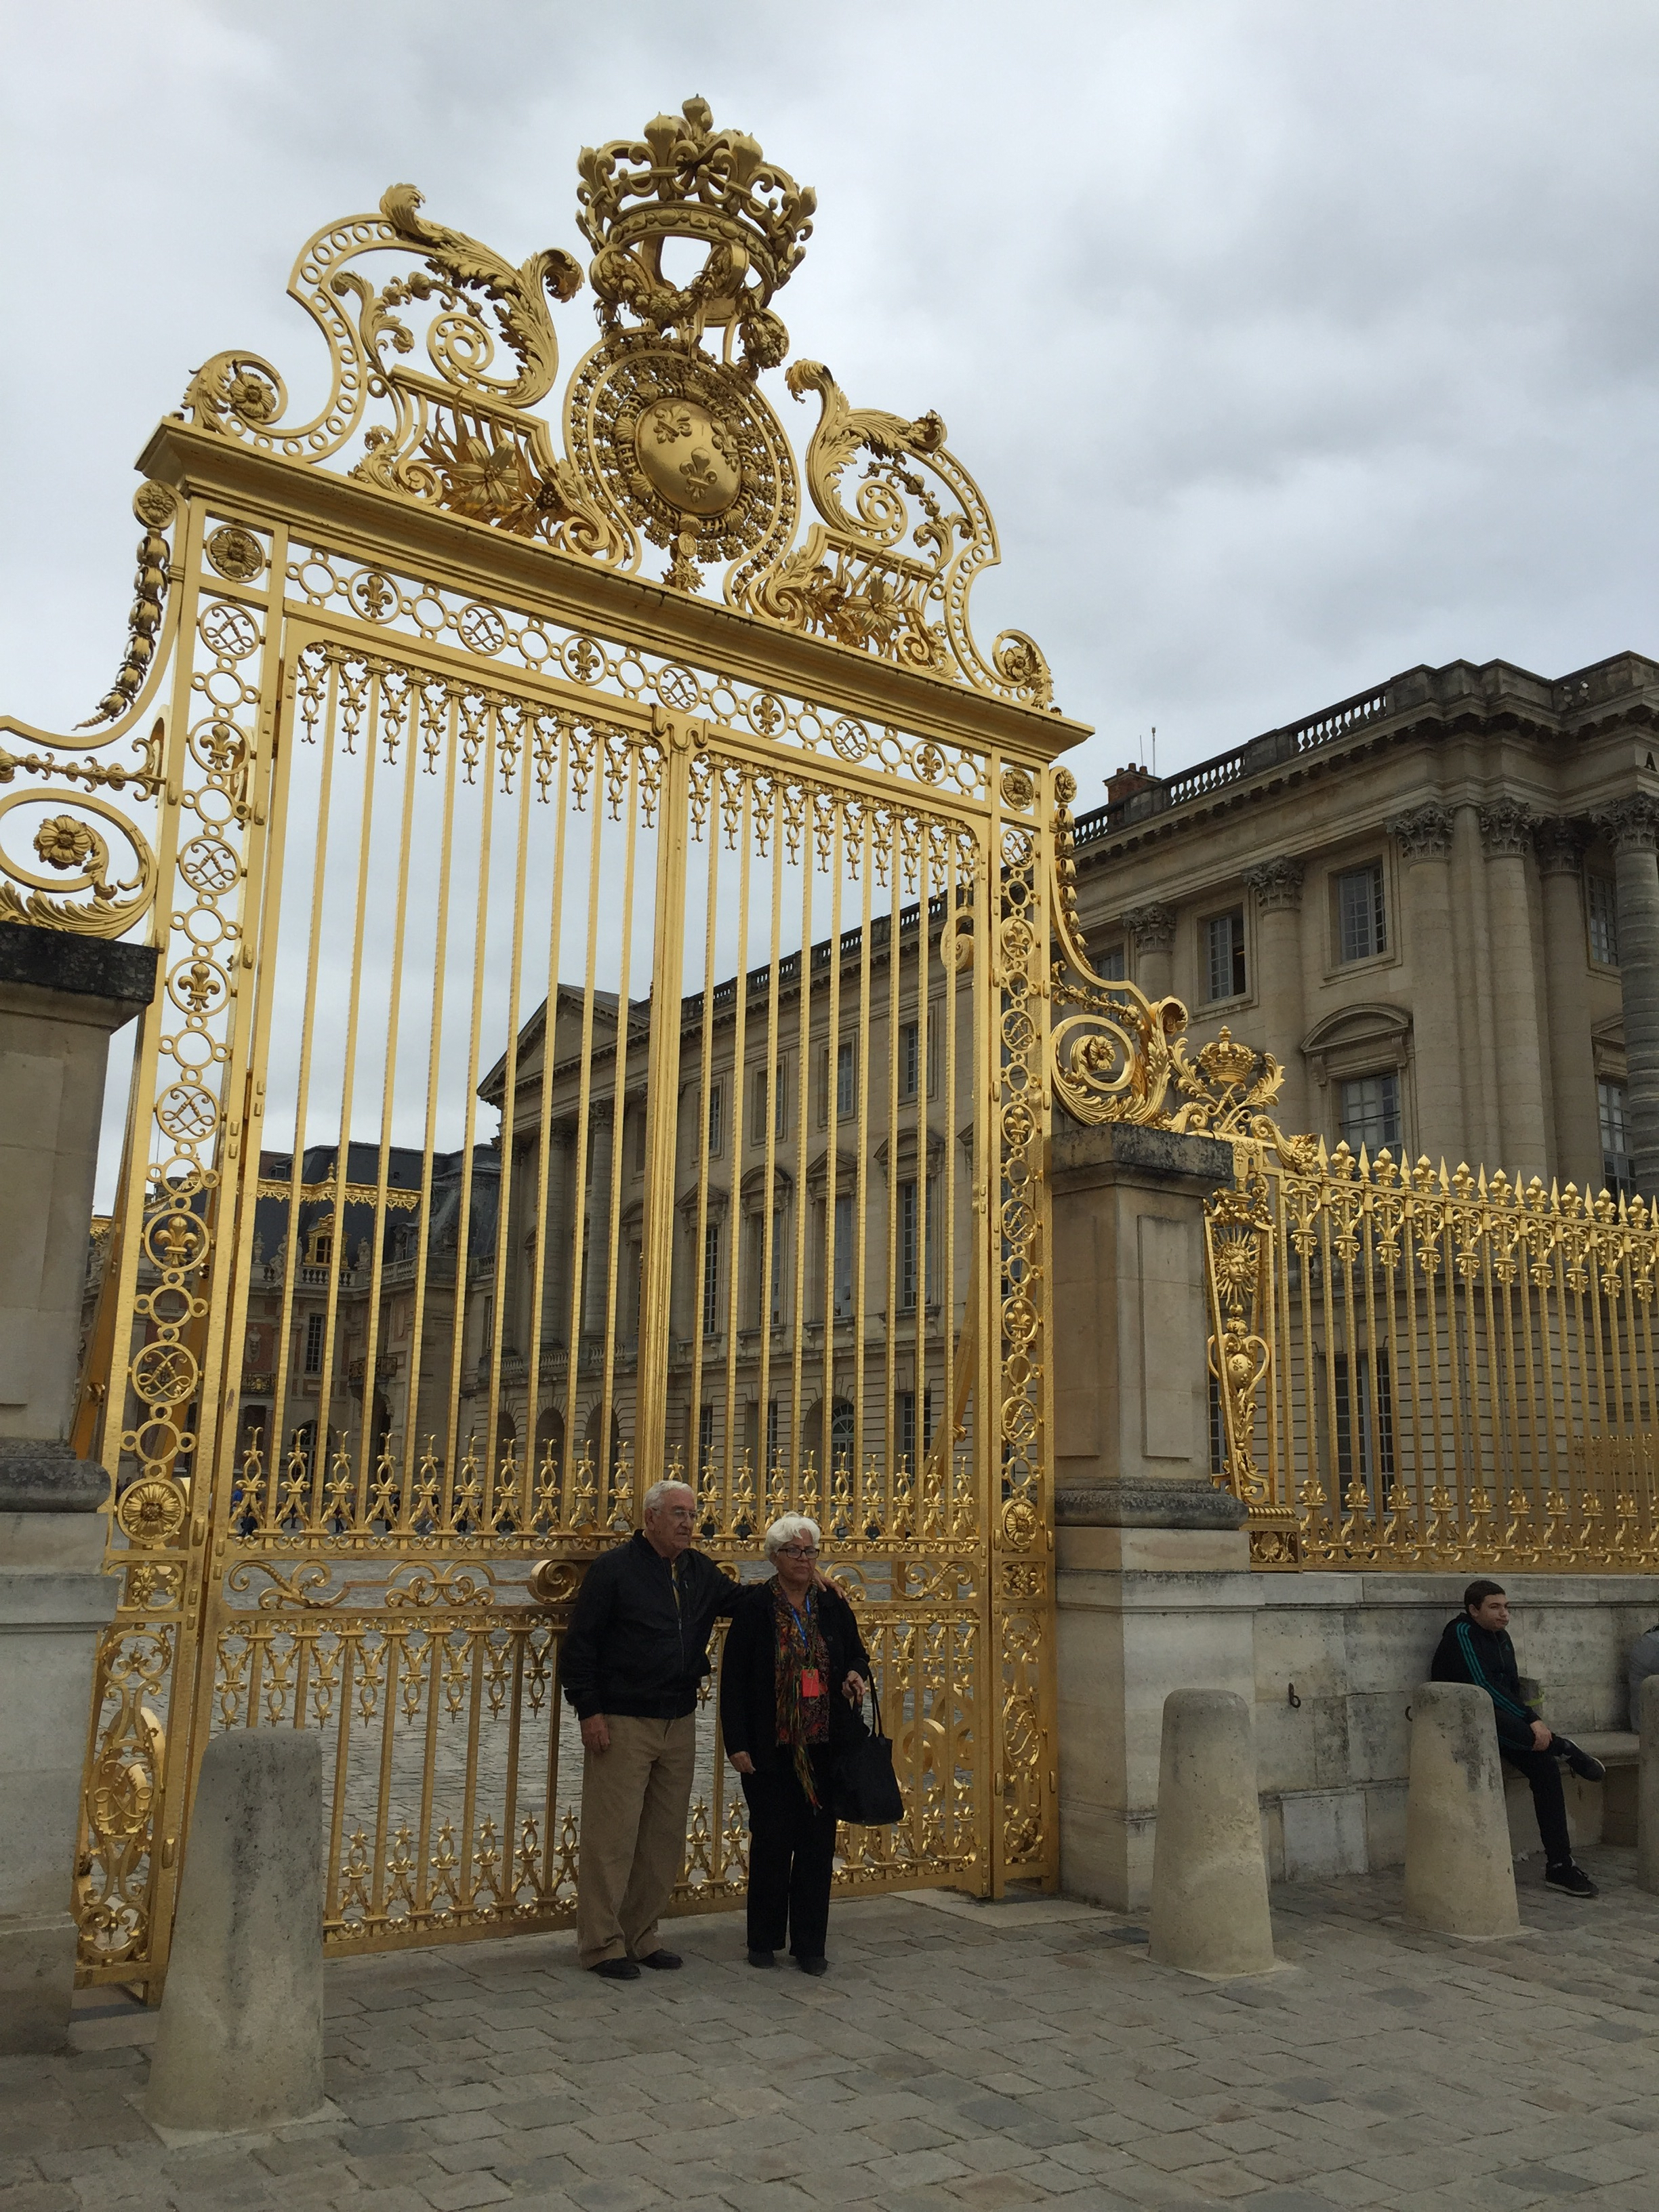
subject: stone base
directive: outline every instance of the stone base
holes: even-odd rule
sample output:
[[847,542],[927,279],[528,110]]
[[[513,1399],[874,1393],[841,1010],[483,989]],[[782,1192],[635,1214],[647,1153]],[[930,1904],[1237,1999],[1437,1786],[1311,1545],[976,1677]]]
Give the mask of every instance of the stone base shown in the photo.
[[105,1504],[109,1493],[109,1477],[100,1463],[75,1457],[66,1442],[0,1437],[0,1515],[16,1513],[92,1515]]
[[1121,1524],[1063,1525],[1056,1534],[1061,1887],[1067,1893],[1121,1911],[1139,1911],[1151,1899],[1164,1703],[1170,1690],[1187,1687],[1229,1690],[1249,1701],[1254,1698],[1252,1623],[1261,1592],[1248,1567],[1248,1540],[1242,1528],[1146,1527]]
[[69,1911],[33,1915],[0,1915],[0,2055],[58,2053],[67,2046],[73,1995],[78,1931]]

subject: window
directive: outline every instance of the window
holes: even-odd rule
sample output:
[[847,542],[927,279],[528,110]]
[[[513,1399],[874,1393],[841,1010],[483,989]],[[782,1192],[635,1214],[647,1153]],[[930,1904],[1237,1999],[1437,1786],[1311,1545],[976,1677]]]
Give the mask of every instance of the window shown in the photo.
[[306,1334],[303,1367],[306,1374],[319,1374],[322,1369],[325,1326],[325,1316],[320,1313],[313,1313],[307,1318]]
[[719,1292],[720,1223],[714,1221],[705,1224],[703,1258],[702,1305],[702,1330],[707,1336],[718,1334],[720,1326],[720,1305]]
[[720,1083],[711,1085],[708,1097],[708,1149],[710,1155],[718,1155],[721,1148],[723,1118],[723,1088]]
[[1226,1465],[1226,1439],[1224,1415],[1218,1380],[1212,1372],[1208,1378],[1208,1416],[1210,1468],[1212,1477],[1224,1474]]
[[1339,1475],[1346,1480],[1357,1475],[1365,1481],[1384,1484],[1393,1476],[1391,1380],[1386,1354],[1377,1357],[1373,1390],[1370,1354],[1361,1352],[1352,1371],[1347,1353],[1334,1356],[1335,1419]]
[[[917,1461],[916,1403],[915,1392],[907,1390],[895,1393],[896,1451],[915,1468]],[[925,1453],[931,1445],[933,1424],[931,1385],[923,1391],[921,1450]]]
[[700,1408],[698,1420],[698,1468],[706,1471],[713,1462],[715,1438],[715,1408],[711,1405],[705,1405]]
[[1382,868],[1379,864],[1340,873],[1336,878],[1336,894],[1339,962],[1346,963],[1374,957],[1388,950]]
[[1592,873],[1587,879],[1589,944],[1591,958],[1598,963],[1617,967],[1620,962],[1615,888],[1613,878]]
[[1211,917],[1202,924],[1205,964],[1206,997],[1210,1002],[1243,995],[1247,988],[1243,908]]
[[1104,950],[1097,964],[1097,972],[1106,981],[1125,980],[1127,975],[1126,949],[1121,941]]
[[[897,1233],[898,1300],[900,1310],[912,1312],[917,1304],[924,1256],[921,1248],[918,1183],[909,1179],[898,1185],[899,1214]],[[937,1250],[939,1194],[937,1178],[928,1179],[925,1196],[926,1211],[925,1296],[930,1303],[937,1297],[934,1262]]]
[[837,1194],[834,1208],[834,1266],[833,1318],[838,1322],[850,1319],[853,1310],[854,1262],[854,1198],[849,1194]]
[[902,1098],[914,1098],[917,1094],[920,1079],[920,1024],[913,1021],[902,1025],[899,1034],[899,1093]]
[[780,1428],[778,1400],[774,1396],[768,1402],[766,1428],[767,1433],[766,1463],[769,1470],[778,1456]]
[[1372,1155],[1386,1146],[1397,1154],[1401,1141],[1398,1073],[1392,1072],[1343,1080],[1339,1086],[1340,1135],[1355,1152],[1364,1146]]
[[1626,1088],[1622,1084],[1600,1080],[1597,1086],[1605,1188],[1630,1197],[1635,1194],[1632,1161],[1628,1148]]
[[[761,1327],[767,1310],[763,1302],[762,1287],[766,1265],[766,1223],[764,1216],[757,1213],[750,1218],[750,1310],[753,1326]],[[784,1218],[781,1209],[773,1212],[771,1229],[769,1315],[774,1325],[781,1321],[781,1293],[785,1246]]]
[[851,1117],[856,1112],[856,1057],[854,1043],[849,1040],[841,1043],[837,1048],[836,1067],[836,1110],[837,1117]]
[[[768,1121],[769,1070],[763,1066],[757,1070],[754,1080],[754,1105],[751,1142],[763,1145],[766,1139]],[[777,1139],[787,1137],[788,1127],[787,1061],[781,1056],[776,1066],[777,1083],[775,1113],[773,1118],[773,1134]]]
[[634,1116],[634,1139],[633,1152],[634,1171],[636,1175],[644,1174],[647,1160],[648,1118],[647,1109],[640,1109]]

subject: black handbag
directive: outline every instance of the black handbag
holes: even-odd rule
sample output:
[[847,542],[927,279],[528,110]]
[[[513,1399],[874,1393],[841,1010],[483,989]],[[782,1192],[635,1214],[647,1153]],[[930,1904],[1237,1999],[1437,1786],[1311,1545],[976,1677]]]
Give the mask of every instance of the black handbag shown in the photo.
[[891,1741],[883,1730],[878,1703],[872,1683],[871,1695],[875,1718],[874,1732],[866,1727],[860,1714],[854,1717],[859,1735],[838,1753],[834,1765],[831,1795],[833,1809],[838,1820],[853,1825],[874,1826],[891,1824],[904,1818],[903,1799],[894,1771]]

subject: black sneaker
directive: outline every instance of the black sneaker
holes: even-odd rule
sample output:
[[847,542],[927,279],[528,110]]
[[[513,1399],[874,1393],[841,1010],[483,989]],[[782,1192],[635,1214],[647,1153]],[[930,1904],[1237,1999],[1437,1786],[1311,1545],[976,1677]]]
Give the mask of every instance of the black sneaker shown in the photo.
[[645,1967],[659,1971],[679,1969],[683,1964],[682,1956],[665,1948],[660,1948],[652,1953],[641,1957],[637,1963]]
[[640,1967],[634,1960],[625,1957],[599,1960],[589,1970],[598,1976],[609,1980],[630,1981],[639,1978]]
[[753,1967],[770,1968],[775,1966],[775,1956],[773,1950],[751,1948],[747,1952],[748,1963]]
[[1573,1774],[1583,1781],[1598,1783],[1606,1780],[1607,1770],[1605,1765],[1569,1740],[1558,1736],[1554,1739],[1554,1747],[1565,1759]]
[[800,1971],[810,1976],[821,1977],[828,1972],[828,1962],[825,1957],[820,1955],[816,1957],[799,1956],[796,1962]]
[[1547,1884],[1577,1897],[1589,1898],[1598,1895],[1597,1887],[1587,1874],[1573,1862],[1569,1861],[1559,1866],[1549,1866],[1546,1868],[1545,1879]]

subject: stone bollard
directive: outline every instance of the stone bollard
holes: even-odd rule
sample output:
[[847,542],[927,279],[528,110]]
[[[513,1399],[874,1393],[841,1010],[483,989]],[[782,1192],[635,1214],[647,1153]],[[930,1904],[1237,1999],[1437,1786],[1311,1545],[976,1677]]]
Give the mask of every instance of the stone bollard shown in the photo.
[[1164,1703],[1150,1925],[1152,1960],[1191,1972],[1218,1977],[1265,1972],[1275,1965],[1258,1801],[1252,1714],[1243,1698],[1232,1692],[1184,1688],[1170,1692]]
[[205,1752],[188,1838],[173,1937],[145,2104],[147,2117],[161,2129],[205,2133],[247,2130],[310,2117],[323,2108],[323,1954],[324,1870],[321,1741],[313,1732],[239,1729],[216,1736]]
[[1640,1735],[1638,1787],[1637,1876],[1638,1886],[1650,1892],[1659,1892],[1659,1674],[1647,1676],[1641,1683],[1637,1723]]
[[1419,1926],[1467,1938],[1488,1938],[1514,1934],[1520,1928],[1501,1766],[1491,1699],[1484,1691],[1468,1684],[1430,1681],[1413,1692],[1409,1758],[1405,1881],[1405,1917]]

